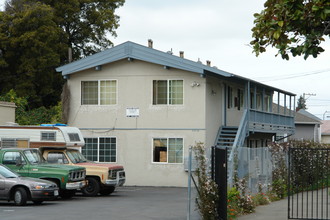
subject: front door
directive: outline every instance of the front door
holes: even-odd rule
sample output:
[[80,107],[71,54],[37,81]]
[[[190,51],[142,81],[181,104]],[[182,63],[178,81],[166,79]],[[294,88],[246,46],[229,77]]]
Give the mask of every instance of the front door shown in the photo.
[[4,153],[3,160],[3,164],[7,166],[10,169],[14,171],[22,176],[29,176],[29,170],[28,165],[25,159],[21,153],[22,152],[12,151],[8,151]]

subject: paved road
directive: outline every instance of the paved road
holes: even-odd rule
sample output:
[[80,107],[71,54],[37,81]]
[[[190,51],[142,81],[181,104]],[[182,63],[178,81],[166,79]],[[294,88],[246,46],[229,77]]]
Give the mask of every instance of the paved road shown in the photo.
[[[111,196],[85,197],[79,195],[70,200],[62,200],[46,202],[39,206],[36,206],[31,203],[24,207],[17,207],[12,204],[5,201],[0,201],[0,220],[59,220],[63,219],[74,220],[86,220],[84,219],[98,220],[155,220],[159,219],[164,220],[183,220],[187,219],[187,188],[148,187],[120,187]],[[192,220],[199,219],[194,211]],[[195,204],[193,199],[192,204]]]

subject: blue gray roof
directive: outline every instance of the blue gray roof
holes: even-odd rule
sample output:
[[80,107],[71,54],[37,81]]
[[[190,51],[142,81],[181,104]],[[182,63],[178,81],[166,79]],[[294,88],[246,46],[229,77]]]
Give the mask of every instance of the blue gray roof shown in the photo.
[[315,124],[321,124],[321,119],[318,118],[318,117],[303,109],[300,109],[297,113],[296,111],[296,116],[295,120],[296,124],[306,124],[310,123]]
[[129,41],[114,47],[95,54],[82,59],[57,68],[56,71],[61,72],[63,76],[68,75],[73,73],[91,68],[124,59],[129,58],[135,59],[166,66],[170,68],[175,68],[197,73],[203,74],[208,71],[221,75],[225,77],[230,77],[234,75],[216,68],[205,65],[199,62],[196,62],[189,60],[167,53],[152,48],[146,47]]
[[226,77],[245,81],[249,81],[262,86],[267,87],[273,90],[285,93],[291,95],[295,95],[295,94],[272,87],[252,80],[247,78],[243,77],[221,70],[217,68],[202,64],[201,62],[197,62],[193,61],[151,48],[128,41],[121,44],[103,51],[74,62],[59,67],[55,70],[62,73],[63,77],[67,77],[71,74],[81,71],[117,61],[129,58],[166,66],[168,68],[175,68],[192,72],[200,74],[209,74],[209,73],[223,77]]

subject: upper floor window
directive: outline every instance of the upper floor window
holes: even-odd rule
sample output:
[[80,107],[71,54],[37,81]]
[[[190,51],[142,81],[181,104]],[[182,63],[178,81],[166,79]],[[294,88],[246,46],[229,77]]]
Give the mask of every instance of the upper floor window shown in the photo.
[[82,81],[81,84],[81,104],[84,105],[113,105],[117,103],[117,81],[115,80],[99,80],[97,81]]
[[270,95],[266,94],[264,97],[264,111],[269,112],[271,112],[271,108],[270,110],[272,100]]
[[260,93],[257,93],[257,97],[256,95],[257,100],[257,104],[256,109],[260,111],[262,110],[262,97]]
[[238,110],[241,110],[244,106],[244,91],[241,89],[237,89],[237,97],[235,99],[235,108],[236,106]]
[[153,83],[153,104],[156,105],[182,105],[183,103],[183,80],[154,80]]
[[232,87],[228,86],[227,89],[227,108],[229,109],[233,107],[233,91]]

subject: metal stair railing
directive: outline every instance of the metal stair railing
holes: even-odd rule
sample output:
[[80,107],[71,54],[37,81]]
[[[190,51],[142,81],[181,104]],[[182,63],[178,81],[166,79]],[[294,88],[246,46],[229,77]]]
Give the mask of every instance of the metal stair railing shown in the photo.
[[234,157],[235,153],[237,150],[237,148],[242,147],[244,143],[245,138],[248,136],[249,129],[248,124],[249,126],[248,119],[248,111],[249,110],[245,109],[242,116],[235,140],[232,147],[228,160],[228,185],[231,186],[232,186],[234,170],[234,162],[235,164]]

